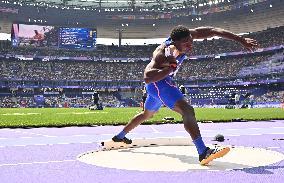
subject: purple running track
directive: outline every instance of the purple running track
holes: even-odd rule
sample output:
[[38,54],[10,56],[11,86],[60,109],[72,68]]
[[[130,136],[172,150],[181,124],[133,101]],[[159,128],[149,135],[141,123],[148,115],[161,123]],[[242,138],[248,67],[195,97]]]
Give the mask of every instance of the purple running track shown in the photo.
[[[236,182],[249,183],[253,182],[282,183],[284,179],[284,160],[275,164],[262,167],[247,168],[238,170],[222,171],[200,171],[178,172],[153,172],[131,171],[119,169],[105,168],[86,164],[77,160],[77,156],[82,153],[98,149],[100,141],[108,139],[121,130],[123,126],[99,126],[95,127],[84,127],[50,128],[18,129],[0,129],[0,183],[82,183],[86,182],[99,183],[132,183],[159,182],[164,183],[207,182]],[[264,148],[284,153],[284,141],[275,139],[284,139],[284,120],[272,121],[246,122],[207,124],[200,124],[200,128],[206,144],[215,144],[212,140],[214,136],[219,133],[224,134],[226,141],[218,144],[252,147],[257,147]],[[178,136],[189,137],[183,128],[183,124],[167,124],[163,125],[141,125],[128,135],[133,138],[151,137],[174,137]]]

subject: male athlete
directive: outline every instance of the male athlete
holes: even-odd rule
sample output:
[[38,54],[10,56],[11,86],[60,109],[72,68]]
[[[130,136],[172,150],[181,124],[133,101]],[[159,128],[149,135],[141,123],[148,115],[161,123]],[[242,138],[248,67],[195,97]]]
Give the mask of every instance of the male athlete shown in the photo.
[[145,104],[145,110],[139,114],[136,115],[124,128],[120,133],[111,139],[115,142],[123,142],[127,144],[132,144],[131,140],[125,137],[128,132],[129,132],[144,121],[152,117],[159,109],[163,104],[165,105],[174,111],[182,115],[185,130],[189,133],[197,149],[199,156],[200,165],[206,165],[212,160],[223,156],[230,151],[228,147],[220,150],[206,147],[202,139],[198,125],[195,116],[194,108],[188,104],[180,90],[173,84],[172,78],[177,72],[179,67],[185,58],[186,55],[192,51],[193,39],[203,39],[216,36],[233,40],[238,42],[250,51],[251,51],[258,46],[257,42],[253,39],[241,37],[226,30],[220,28],[208,27],[201,27],[194,29],[189,29],[186,27],[181,25],[174,28],[171,32],[170,37],[153,52],[153,57],[150,63],[146,67],[144,73],[144,81],[145,81],[148,94]]
[[36,46],[43,46],[43,42],[45,38],[44,34],[40,33],[39,32],[38,30],[34,30],[35,34],[33,37],[33,41],[32,39],[31,43],[35,43],[34,42],[38,45]]
[[146,110],[145,109],[145,104],[147,97],[147,90],[145,84],[145,82],[143,82],[143,86],[144,84],[142,91],[142,111]]

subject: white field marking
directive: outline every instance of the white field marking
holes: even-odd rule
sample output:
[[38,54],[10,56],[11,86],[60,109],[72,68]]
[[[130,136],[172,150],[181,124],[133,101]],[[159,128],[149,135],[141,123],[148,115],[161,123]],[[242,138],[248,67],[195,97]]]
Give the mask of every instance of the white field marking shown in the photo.
[[219,172],[221,170],[208,170],[206,171],[215,172]]
[[39,146],[45,146],[50,144],[34,144],[32,145]]
[[160,132],[154,128],[154,127],[150,125],[150,127],[154,132],[155,133],[162,133]]
[[6,113],[1,115],[8,116],[18,116],[31,115],[41,115],[41,113]]
[[284,127],[270,127],[273,128],[284,128]]
[[268,147],[266,148],[273,149],[277,149],[281,147]]
[[96,114],[107,113],[109,112],[72,112],[70,113],[57,113],[55,114],[63,115],[67,115],[71,114],[80,115],[85,114],[83,115],[88,114]]
[[279,135],[280,134],[284,134],[284,131],[283,133],[279,132],[273,132],[268,134],[275,134]]
[[89,135],[79,134],[77,135],[71,135],[74,137],[82,137],[87,136]]
[[0,140],[9,139],[7,138],[0,138]]
[[[0,146],[0,148],[13,147],[21,147],[36,146],[46,146],[59,145],[63,145],[78,144],[87,144],[96,143],[100,144],[101,141],[100,142],[96,141],[91,142],[91,141],[87,142],[77,142],[73,143],[75,142],[61,143],[53,143],[39,144],[35,144],[19,145],[12,145]],[[111,139],[107,139],[105,140],[101,140],[103,141],[108,141]]]
[[42,136],[49,138],[55,138],[59,136],[57,136],[45,135]]
[[187,131],[184,130],[182,131],[174,131],[177,133],[183,133]]
[[98,134],[101,135],[115,135],[113,134]]
[[12,166],[25,165],[40,164],[56,163],[71,162],[78,161],[76,160],[56,160],[58,161],[53,161],[39,162],[26,162],[20,163],[6,164],[0,164],[0,167],[5,166]]
[[247,134],[250,135],[255,136],[262,135],[264,134]]
[[[186,130],[181,130],[177,131],[173,131],[175,132],[180,133],[186,132]],[[207,132],[213,131],[217,131],[215,130],[202,130],[202,132],[204,132],[209,131]]]
[[33,138],[31,137],[21,137],[19,138],[26,139]]
[[[100,136],[104,136],[115,135],[113,133],[111,134],[96,134],[96,135]],[[138,134],[139,133],[132,132],[127,134],[132,135]],[[86,136],[87,136],[87,135],[86,134]]]
[[[228,131],[226,130],[230,131],[234,131],[249,130],[257,130],[266,129],[264,130],[274,128],[278,129],[276,128],[278,128],[282,129],[280,128],[284,128],[284,127],[272,127],[268,128],[248,128],[240,129],[242,128],[236,129],[227,129],[225,128],[221,130]],[[284,134],[284,133],[275,132],[277,133],[270,132],[272,133],[268,133],[271,134]],[[217,131],[217,129],[215,130],[200,130],[204,132],[207,131]],[[186,132],[185,130],[183,131],[174,131],[178,133]],[[253,134],[248,134],[251,135],[255,135]],[[231,135],[229,136],[233,136],[235,135]]]
[[226,135],[229,136],[242,136],[240,135]]
[[90,144],[95,142],[81,142],[79,143],[86,144]]
[[20,131],[19,130],[14,132],[19,133],[20,133],[32,135],[43,136],[45,135],[42,134],[30,132],[28,132]]
[[222,130],[234,131],[241,130],[239,129],[224,129]]
[[[198,169],[208,171],[232,170],[234,168],[242,169],[248,167],[255,167],[267,165],[275,163],[280,161],[284,159],[284,154],[260,148],[254,148],[250,147],[246,148],[241,147],[237,147],[231,150],[229,154],[223,158],[215,162],[217,166],[215,170],[212,170],[208,167],[200,166],[196,160],[192,160],[190,163],[192,167],[188,166],[188,162],[181,162],[180,159],[172,157],[166,157],[159,152],[174,153],[178,155],[189,156],[197,157],[195,151],[186,151],[184,150],[190,148],[194,149],[194,146],[187,147],[186,146],[171,146],[173,147],[165,146],[161,146],[157,149],[156,147],[143,147],[134,149],[129,152],[128,151],[124,152],[119,150],[107,151],[90,151],[93,153],[87,152],[76,157],[80,161],[88,164],[110,168],[117,168],[127,170],[131,170],[164,171],[187,171],[191,169],[195,170]],[[258,157],[254,155],[260,153],[261,157],[271,156],[271,158],[263,159],[263,161],[259,161]],[[108,157],[112,157],[117,160],[115,156],[119,157],[119,161],[113,161],[111,158],[110,162]],[[158,163],[150,164],[146,162],[156,162],[156,160],[164,163]],[[173,166],[163,166],[168,164]],[[238,157],[246,157],[245,159]],[[146,152],[150,152],[149,154]]]

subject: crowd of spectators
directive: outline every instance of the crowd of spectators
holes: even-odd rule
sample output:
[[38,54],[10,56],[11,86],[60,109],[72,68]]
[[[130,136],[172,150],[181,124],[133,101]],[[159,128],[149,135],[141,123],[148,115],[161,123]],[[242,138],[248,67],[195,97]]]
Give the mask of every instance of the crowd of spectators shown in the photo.
[[[42,48],[38,49],[33,47],[3,48],[0,51],[0,55],[12,54],[13,55],[27,55],[36,56],[73,57],[86,57],[98,59],[111,58],[152,58],[152,53],[158,45],[143,45],[139,46],[125,45],[120,47],[116,46],[97,45],[97,49],[92,51],[76,50],[59,49],[49,48]],[[233,41],[222,39],[214,39],[212,40],[195,41],[191,55],[205,55],[225,53],[229,52],[242,51],[247,51],[238,43]],[[284,26],[272,28],[259,32],[251,33],[247,35],[242,36],[252,38],[257,40],[261,48],[265,48],[275,46],[283,45],[284,41]]]
[[[88,107],[94,105],[93,100],[91,96],[83,96],[69,97],[57,95],[53,96],[48,96],[44,97],[44,104],[37,104],[34,98],[35,97],[11,96],[0,97],[0,108],[16,108],[37,107],[44,107],[51,108],[49,107],[63,108],[67,108],[72,107],[77,108],[84,107]],[[126,104],[119,101],[116,97],[109,93],[108,94],[104,94],[100,95],[100,98],[99,103],[100,103],[105,107],[121,107],[126,105]]]
[[266,62],[274,55],[270,54],[262,54],[264,55],[245,56],[230,58],[229,57],[225,58],[209,58],[203,61],[195,60],[191,60],[187,62],[184,63],[181,68],[177,74],[177,79],[202,79],[219,78],[217,77],[226,78],[233,77],[237,76],[240,70],[245,67],[253,67],[261,63]]
[[21,96],[14,97],[7,96],[3,97],[0,97],[0,108],[18,108],[35,107],[36,105],[36,104],[33,98],[34,97],[19,97]]
[[[55,96],[45,96],[43,105],[39,105],[35,102],[34,97],[25,97],[19,96],[15,97],[11,96],[0,97],[0,108],[21,108],[34,107],[57,108],[86,108],[94,105],[93,100],[91,96],[83,96],[69,97],[57,95]],[[257,105],[257,104],[261,104],[266,103],[266,104],[273,103],[284,103],[284,91],[270,91],[261,95],[253,95],[253,103]],[[139,106],[132,103],[128,103],[122,100],[120,100],[111,93],[101,93],[100,96],[99,103],[104,107],[124,107]],[[229,98],[224,95],[218,97],[218,96],[213,99],[212,96],[207,99],[206,96],[208,93],[202,95],[199,100],[195,99],[191,95],[186,97],[192,98],[188,100],[193,100],[191,104],[196,104],[204,102],[208,102],[213,105],[218,103],[219,100],[225,102],[225,104],[229,103]],[[142,100],[140,93],[130,93],[132,94],[123,100],[130,99],[136,103],[136,104],[140,104]]]
[[255,99],[256,102],[259,103],[263,103],[276,102],[280,102],[284,103],[284,91],[270,91],[268,92],[263,95],[257,96]]
[[[90,81],[95,80],[99,81],[104,80],[109,80],[113,81],[118,80],[143,80],[143,70],[149,62],[131,62],[127,63],[82,61],[60,61],[62,62],[54,61],[45,62],[35,61],[15,61],[8,60],[4,61],[3,58],[0,62],[0,79],[17,80],[79,80]],[[250,66],[252,67],[269,60],[274,54],[259,54],[257,55],[217,58],[209,58],[202,60],[185,60],[177,74],[176,79],[197,79],[216,78],[220,77],[225,78],[233,77],[237,76],[239,72],[242,68]]]
[[[38,49],[25,47],[13,48],[0,48],[0,81],[9,80],[26,80],[35,81],[39,80],[50,81],[68,80],[99,81],[114,81],[143,80],[143,71],[145,67],[150,61],[152,52],[158,45],[130,46],[121,46],[123,47],[98,45],[97,50],[91,51],[82,51],[44,48]],[[240,56],[215,58],[210,57],[200,60],[189,59],[184,61],[176,77],[177,80],[198,79],[229,78],[237,76],[241,69],[247,67],[255,67],[261,63],[269,61],[273,57],[275,53],[266,53],[249,54]],[[216,40],[205,40],[201,42],[198,41],[194,42],[194,49],[192,55],[199,55],[218,54],[226,52],[242,51],[243,49],[240,44],[227,40]],[[92,96],[87,96],[67,97],[58,95],[45,97],[44,107],[86,107],[93,104]],[[270,29],[260,32],[251,34],[246,36],[257,40],[263,48],[280,45],[284,44],[284,26],[276,28]],[[23,94],[30,94],[31,90],[26,90],[21,93],[12,92],[13,96],[0,97],[0,107],[35,107],[36,105],[33,97],[24,97]],[[45,61],[33,60],[21,60],[6,58],[7,54],[14,55],[49,56],[61,57],[65,56],[76,57],[92,57],[93,61],[66,60],[62,61],[56,60]],[[112,94],[101,93],[100,98],[103,106],[116,107],[127,106],[128,104],[124,103]],[[256,102],[266,102],[283,101],[283,97],[284,91],[278,92],[270,92],[256,98]],[[117,58],[133,58],[134,62],[106,62],[101,60]],[[132,94],[127,98],[140,103],[140,95]],[[142,61],[141,58],[147,58],[147,61]]]

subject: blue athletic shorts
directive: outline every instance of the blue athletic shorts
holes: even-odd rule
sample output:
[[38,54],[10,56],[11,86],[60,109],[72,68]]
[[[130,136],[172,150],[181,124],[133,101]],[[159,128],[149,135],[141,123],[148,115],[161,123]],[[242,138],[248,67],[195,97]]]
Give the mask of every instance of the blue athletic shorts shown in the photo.
[[158,111],[159,109],[163,104],[172,109],[174,108],[177,101],[183,99],[183,95],[179,89],[174,85],[171,78],[169,77],[168,77],[164,79],[153,83],[151,83],[146,85],[146,89],[148,93],[148,95],[145,104],[145,109],[149,110],[150,111]]

